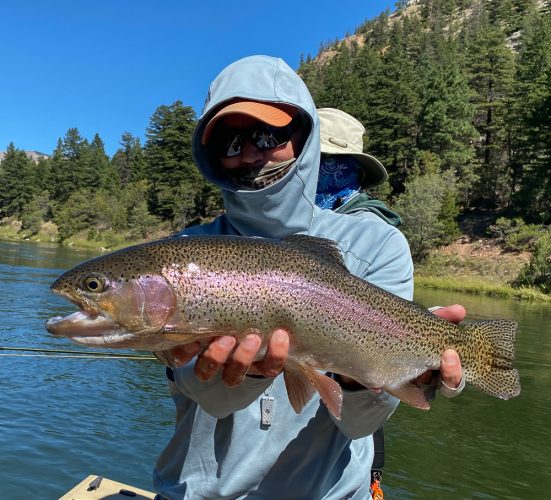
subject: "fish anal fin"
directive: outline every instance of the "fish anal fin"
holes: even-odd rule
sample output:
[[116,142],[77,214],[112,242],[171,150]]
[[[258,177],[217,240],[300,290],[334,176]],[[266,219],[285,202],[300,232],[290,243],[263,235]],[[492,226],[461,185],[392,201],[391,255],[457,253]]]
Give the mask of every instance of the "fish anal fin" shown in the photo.
[[425,410],[430,409],[430,401],[434,392],[431,386],[418,385],[410,382],[406,382],[400,385],[386,386],[385,385],[384,390],[397,398],[413,407]]
[[304,367],[304,370],[310,382],[318,392],[322,401],[323,401],[329,411],[337,420],[341,420],[341,413],[343,398],[343,394],[341,386],[334,379],[319,372],[311,367]]

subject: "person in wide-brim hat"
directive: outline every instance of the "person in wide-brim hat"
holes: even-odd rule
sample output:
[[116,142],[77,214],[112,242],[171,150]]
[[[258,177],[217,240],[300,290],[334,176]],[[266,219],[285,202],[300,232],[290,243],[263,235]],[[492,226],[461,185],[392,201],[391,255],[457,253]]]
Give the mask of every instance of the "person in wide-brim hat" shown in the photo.
[[324,209],[329,209],[341,213],[356,215],[368,213],[374,214],[391,225],[398,227],[402,222],[400,216],[385,205],[385,203],[369,194],[366,189],[383,183],[388,177],[387,171],[379,160],[372,156],[363,152],[363,141],[362,137],[365,133],[365,128],[356,118],[340,110],[332,108],[322,108],[317,110],[320,120],[321,157],[316,196],[316,205]]
[[381,184],[389,177],[384,165],[376,158],[363,152],[363,136],[366,131],[363,125],[354,117],[338,109],[330,108],[320,108],[318,112],[320,123],[321,153],[329,155],[347,155],[355,159],[361,167],[361,187],[366,188]]

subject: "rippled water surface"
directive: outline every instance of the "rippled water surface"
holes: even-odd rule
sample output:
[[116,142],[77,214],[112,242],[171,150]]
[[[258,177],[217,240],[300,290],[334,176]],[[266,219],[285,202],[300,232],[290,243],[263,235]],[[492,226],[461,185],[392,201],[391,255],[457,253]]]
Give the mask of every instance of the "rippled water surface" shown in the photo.
[[[165,387],[163,367],[154,361],[26,356],[0,349],[0,476],[3,499],[57,498],[89,474],[98,474],[151,491],[151,471],[156,458],[169,438],[172,430],[173,409]],[[460,303],[466,306],[472,319],[496,317],[516,319],[520,324],[517,346],[517,364],[521,372],[522,395],[514,400],[502,401],[468,388],[460,398],[452,400],[437,398],[430,411],[424,412],[401,405],[386,425],[387,453],[384,482],[386,499],[461,499],[548,498],[551,490],[551,434],[549,430],[551,419],[551,306],[424,290],[419,290],[415,299],[425,305]],[[0,241],[0,347],[29,347],[45,349],[80,349],[68,341],[51,337],[44,329],[44,323],[50,316],[72,312],[74,307],[51,293],[48,287],[63,270],[94,255],[48,246]]]

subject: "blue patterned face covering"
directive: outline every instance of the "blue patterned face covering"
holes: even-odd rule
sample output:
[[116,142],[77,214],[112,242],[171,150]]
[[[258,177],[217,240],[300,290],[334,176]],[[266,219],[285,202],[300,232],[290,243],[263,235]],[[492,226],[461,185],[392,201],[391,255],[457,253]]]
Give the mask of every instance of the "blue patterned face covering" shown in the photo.
[[355,158],[348,155],[322,155],[321,157],[316,199],[316,205],[325,209],[333,209],[345,203],[353,196],[359,192],[362,169],[360,164]]

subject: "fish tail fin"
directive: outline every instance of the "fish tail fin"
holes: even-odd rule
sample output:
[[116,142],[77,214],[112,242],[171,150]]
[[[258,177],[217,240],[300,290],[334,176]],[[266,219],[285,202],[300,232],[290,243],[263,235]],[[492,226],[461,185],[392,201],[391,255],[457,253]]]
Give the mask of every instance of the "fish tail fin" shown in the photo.
[[520,384],[518,371],[513,368],[514,354],[514,344],[517,327],[517,322],[509,320],[486,320],[484,321],[464,322],[461,326],[466,330],[464,349],[458,348],[458,352],[462,361],[466,381],[484,392],[502,399],[507,399],[520,395]]

